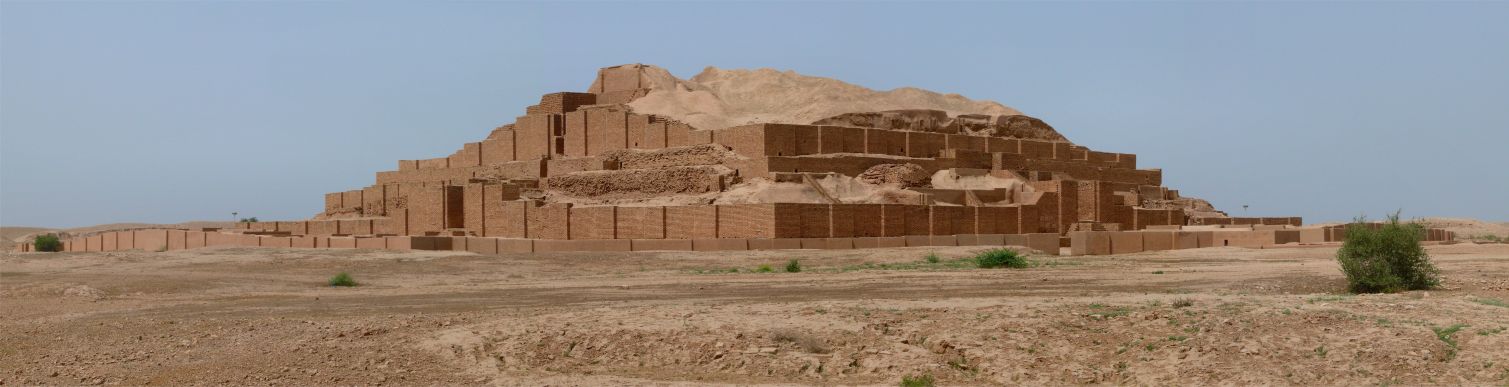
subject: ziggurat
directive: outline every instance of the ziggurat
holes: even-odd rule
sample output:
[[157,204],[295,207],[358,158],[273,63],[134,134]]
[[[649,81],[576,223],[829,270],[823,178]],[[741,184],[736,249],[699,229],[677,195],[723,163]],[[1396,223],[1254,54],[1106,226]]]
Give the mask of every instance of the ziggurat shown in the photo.
[[[635,64],[601,69],[588,92],[548,93],[516,119],[446,157],[398,161],[396,170],[379,172],[372,186],[325,195],[323,212],[306,221],[240,223],[237,238],[219,237],[226,244],[302,247],[355,247],[470,250],[484,253],[589,250],[717,250],[893,247],[939,245],[1022,245],[1055,255],[1065,246],[1078,255],[1214,246],[1261,246],[1341,240],[1337,229],[1301,228],[1300,217],[1232,218],[1201,201],[1164,186],[1161,169],[1140,169],[1135,154],[1103,152],[1073,144],[1041,120],[1023,115],[950,114],[926,109],[850,112],[808,123],[758,123],[721,128],[697,128],[672,117],[635,111],[629,104],[651,94],[663,69]],[[207,235],[177,246],[213,245]],[[1429,240],[1450,240],[1448,234],[1432,231]]]

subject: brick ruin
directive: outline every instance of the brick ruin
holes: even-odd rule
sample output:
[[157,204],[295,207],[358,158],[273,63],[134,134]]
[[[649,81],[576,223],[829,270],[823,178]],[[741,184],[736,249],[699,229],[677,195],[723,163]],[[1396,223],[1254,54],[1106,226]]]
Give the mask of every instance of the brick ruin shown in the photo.
[[324,211],[308,221],[241,223],[235,233],[289,239],[273,245],[324,247],[367,239],[409,248],[471,249],[478,252],[584,250],[715,250],[886,247],[923,245],[1018,244],[1057,254],[1060,246],[1085,254],[1228,245],[1261,246],[1292,242],[1324,242],[1338,239],[1322,229],[1303,231],[1301,217],[1234,218],[1164,185],[1160,169],[1139,168],[1135,155],[1093,150],[1070,142],[1042,120],[1025,116],[950,115],[938,110],[900,110],[849,113],[810,123],[763,123],[703,130],[666,116],[637,113],[627,104],[652,92],[644,64],[602,68],[588,91],[548,93],[516,119],[446,157],[398,161],[396,170],[378,172],[372,186],[324,195]]

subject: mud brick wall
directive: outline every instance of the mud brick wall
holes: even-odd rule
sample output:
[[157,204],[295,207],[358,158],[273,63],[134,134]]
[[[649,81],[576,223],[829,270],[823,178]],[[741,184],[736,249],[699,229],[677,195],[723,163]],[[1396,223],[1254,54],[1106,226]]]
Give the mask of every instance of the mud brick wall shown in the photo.
[[635,149],[657,149],[646,147],[646,133],[650,124],[656,120],[650,115],[632,114],[627,115],[626,129],[627,133],[626,144],[628,148]]
[[642,146],[646,149],[657,149],[667,147],[667,129],[668,123],[664,122],[652,122],[645,128]]
[[708,130],[694,130],[686,133],[686,143],[679,145],[672,145],[675,146],[686,146],[706,144],[712,143],[712,131]]
[[616,169],[616,165],[597,157],[576,157],[572,158],[552,159],[546,161],[547,176],[556,176],[576,172],[606,170]]
[[643,87],[640,77],[641,67],[637,64],[631,65],[624,65],[599,69],[597,78],[589,90],[592,93],[601,94],[611,92],[631,90],[638,89]]
[[888,237],[903,236],[907,235],[907,222],[908,207],[912,206],[893,204],[884,204],[879,206],[881,207],[881,230],[882,236]]
[[920,236],[931,235],[932,229],[932,206],[916,205],[904,205],[905,219],[905,235],[912,236]]
[[488,139],[481,142],[479,150],[482,165],[494,164],[516,160],[514,147],[515,139],[515,132],[512,130],[502,130],[495,133]]
[[1003,213],[1005,207],[987,206],[980,207],[968,207],[972,210],[974,219],[974,229],[969,232],[971,234],[1000,234],[1000,229],[997,223],[1004,218]]
[[999,214],[1000,217],[996,223],[996,233],[1003,234],[1016,234],[1023,233],[1020,226],[1021,222],[1020,213],[1021,215],[1021,206],[1017,205],[1015,206],[1006,206],[1000,207]]
[[410,235],[422,235],[426,232],[437,232],[446,228],[446,187],[438,184],[410,184],[402,186],[401,193],[405,198],[408,211]]
[[318,220],[316,221],[309,221],[307,224],[307,234],[312,235],[322,235],[326,236],[336,234],[338,230],[338,221],[334,220]]
[[1020,154],[1020,139],[1011,138],[987,137],[985,141],[986,147],[985,151],[989,153],[1001,153]]
[[832,228],[831,223],[831,213],[828,204],[797,204],[793,211],[799,215],[801,220],[801,231],[800,236],[806,238],[826,238],[831,236]]
[[384,185],[372,185],[361,190],[362,201],[360,214],[364,216],[386,216],[386,194]]
[[906,156],[913,157],[925,157],[929,158],[938,156],[944,148],[946,140],[944,134],[924,132],[905,132],[906,140]]
[[[150,229],[148,230],[137,230],[133,231],[134,240],[133,242],[134,248],[146,251],[158,251],[167,249],[168,245],[168,235],[167,230],[159,229]],[[94,242],[95,251],[99,251],[99,246],[98,242]]]
[[815,154],[852,153],[863,153],[865,146],[865,130],[861,128],[830,126],[805,126],[795,130],[816,131],[818,146]]
[[541,113],[564,113],[574,111],[580,106],[596,104],[597,96],[591,93],[561,92],[543,95],[538,105],[533,106],[534,110]]
[[963,215],[962,207],[948,206],[929,206],[930,213],[929,224],[929,233],[925,235],[950,235],[955,234],[954,228],[956,222],[956,218]]
[[583,110],[586,114],[585,122],[587,155],[596,155],[610,151],[628,148],[627,123],[627,112],[617,108],[592,108]]
[[987,137],[968,135],[955,134],[945,135],[945,149],[969,150],[984,153],[988,152]]
[[536,114],[522,116],[517,119],[515,125],[515,149],[516,159],[520,160],[545,158],[553,153],[553,140],[556,129],[562,126],[562,115],[556,114]]
[[373,234],[373,220],[367,219],[363,219],[361,220],[339,220],[337,227],[337,234],[352,235],[368,235]]
[[166,250],[182,250],[186,248],[187,244],[186,237],[188,233],[184,230],[165,230],[166,234]]
[[717,206],[703,205],[705,206],[677,206],[665,207],[666,239],[709,239],[718,237],[718,225],[719,219]]
[[991,163],[991,169],[996,170],[1006,170],[1011,171],[1028,169],[1028,163],[1026,156],[1020,154],[1010,153],[991,153],[992,160]]
[[907,155],[906,150],[906,132],[878,129],[865,129],[865,148],[864,153],[903,156]]
[[275,223],[276,227],[275,231],[301,235],[308,233],[308,222],[302,221],[281,221]]
[[343,193],[327,193],[325,196],[324,212],[333,212],[343,207]]
[[418,165],[418,169],[442,169],[449,168],[450,158],[434,158],[432,159],[425,159],[417,160]]
[[1036,205],[1020,205],[1018,208],[1018,233],[1037,233],[1041,232],[1041,226],[1038,208]]
[[854,236],[854,227],[853,210],[849,205],[843,204],[831,204],[827,205],[828,211],[828,219],[827,223],[829,227],[828,237],[839,238],[848,238]]
[[483,184],[468,184],[462,187],[463,193],[463,227],[468,230],[479,233],[483,232],[485,227],[484,222],[485,218],[484,209],[485,204]]
[[526,212],[527,238],[540,239],[569,239],[570,233],[570,205],[557,203],[543,205],[525,205]]
[[[879,204],[845,204],[844,206],[849,208],[849,216],[851,220],[852,236],[857,237],[878,237],[885,236],[884,213],[883,205]],[[839,220],[835,218],[835,222]]]
[[600,206],[598,207],[573,207],[569,209],[570,214],[568,218],[570,223],[568,239],[617,239],[616,225],[617,221],[616,215],[617,206]]
[[770,230],[775,218],[774,206],[767,204],[763,205],[748,204],[744,205],[719,205],[717,210],[718,214],[717,238],[769,238]]
[[484,208],[484,227],[482,235],[489,237],[524,238],[528,236],[528,212],[527,207],[535,206],[539,202],[510,200],[508,201],[501,201],[495,205],[487,202]]
[[1046,141],[1024,140],[1020,140],[1020,153],[1030,158],[1039,159],[1053,159],[1054,143]]
[[[665,213],[665,207],[654,206],[656,207],[617,207],[617,237],[621,239],[661,239],[666,238]],[[719,229],[723,229],[721,223]]]
[[665,124],[665,133],[666,147],[691,145],[690,132],[692,131],[692,127],[686,124],[680,122],[670,121]]
[[386,235],[396,235],[400,236],[409,234],[407,219],[408,221],[407,209],[402,209],[393,212],[389,217],[374,219],[372,224],[373,234]]

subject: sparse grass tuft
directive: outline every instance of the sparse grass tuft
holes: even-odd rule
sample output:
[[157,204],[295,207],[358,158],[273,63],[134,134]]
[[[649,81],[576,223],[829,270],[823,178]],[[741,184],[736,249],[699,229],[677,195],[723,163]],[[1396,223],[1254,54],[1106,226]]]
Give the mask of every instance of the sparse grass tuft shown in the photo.
[[931,264],[935,264],[941,262],[941,258],[935,253],[930,253],[926,255],[924,259],[927,263]]
[[916,376],[908,375],[903,376],[899,386],[903,387],[933,387],[935,382],[933,377],[929,374],[925,374]]
[[1509,304],[1502,300],[1490,298],[1470,298],[1473,302],[1485,305],[1501,307],[1509,308]]
[[1477,331],[1476,334],[1482,336],[1488,336],[1493,335],[1504,332],[1508,328],[1501,326],[1497,328],[1487,329],[1482,329]]
[[771,265],[765,264],[767,265],[760,265],[755,271],[758,273],[771,273],[775,272]]
[[1401,223],[1398,211],[1388,216],[1388,221],[1375,228],[1365,222],[1363,217],[1347,227],[1345,244],[1337,251],[1337,259],[1349,283],[1349,290],[1354,293],[1390,293],[1405,290],[1421,290],[1435,288],[1439,283],[1439,273],[1420,243],[1424,233],[1423,227],[1416,223]]
[[1175,308],[1182,308],[1189,307],[1194,305],[1194,301],[1190,299],[1186,298],[1182,298],[1174,301],[1171,305]]
[[1165,274],[1165,272],[1161,270],[1156,271],[1152,272],[1152,274],[1157,274],[1162,275],[1160,274]]
[[1451,336],[1463,328],[1469,326],[1465,324],[1455,324],[1445,328],[1431,327],[1437,338],[1448,345],[1448,359],[1454,358],[1458,347],[1458,342]]
[[975,260],[978,267],[983,268],[996,268],[1000,267],[1019,268],[1026,268],[1031,265],[1026,259],[1018,255],[1015,251],[1007,249],[992,249],[980,253],[976,255]]
[[328,279],[329,286],[352,287],[358,285],[356,281],[346,272],[342,272]]
[[1326,346],[1322,345],[1314,349],[1315,354],[1319,357],[1324,357],[1327,355],[1328,351],[1325,347]]
[[1307,303],[1328,302],[1341,301],[1349,299],[1352,296],[1348,295],[1323,295],[1321,296],[1313,297],[1307,300]]
[[62,244],[56,234],[44,234],[36,237],[33,242],[33,245],[36,251],[43,252],[58,252],[62,250]]
[[789,273],[794,273],[801,272],[802,269],[799,260],[793,259],[787,263],[785,267],[785,271]]

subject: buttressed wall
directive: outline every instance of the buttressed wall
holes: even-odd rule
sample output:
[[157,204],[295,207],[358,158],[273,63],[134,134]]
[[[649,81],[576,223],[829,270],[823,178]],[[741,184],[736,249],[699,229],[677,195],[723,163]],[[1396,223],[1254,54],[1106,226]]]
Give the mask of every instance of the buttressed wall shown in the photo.
[[[741,106],[738,101],[699,105],[694,99],[673,107],[680,93],[699,87],[653,66],[636,64],[602,68],[586,92],[548,93],[518,117],[444,157],[398,161],[395,170],[378,172],[373,185],[325,195],[325,210],[308,221],[254,224],[247,227],[303,235],[452,235],[560,240],[590,240],[844,238],[1054,233],[1130,230],[1179,225],[1300,225],[1300,218],[1231,218],[1208,204],[1162,185],[1162,170],[1139,168],[1135,155],[1094,150],[1072,143],[1049,124],[993,102],[972,101],[955,96],[944,105],[898,105],[937,98],[882,99],[916,94],[896,91],[863,94],[878,101],[874,110],[843,111],[808,122],[765,122],[716,128],[696,128],[687,121],[728,122],[729,117],[708,118],[731,111],[748,112],[775,105]],[[635,102],[652,95],[666,115],[636,113]],[[759,89],[770,85],[717,85],[724,89]]]

